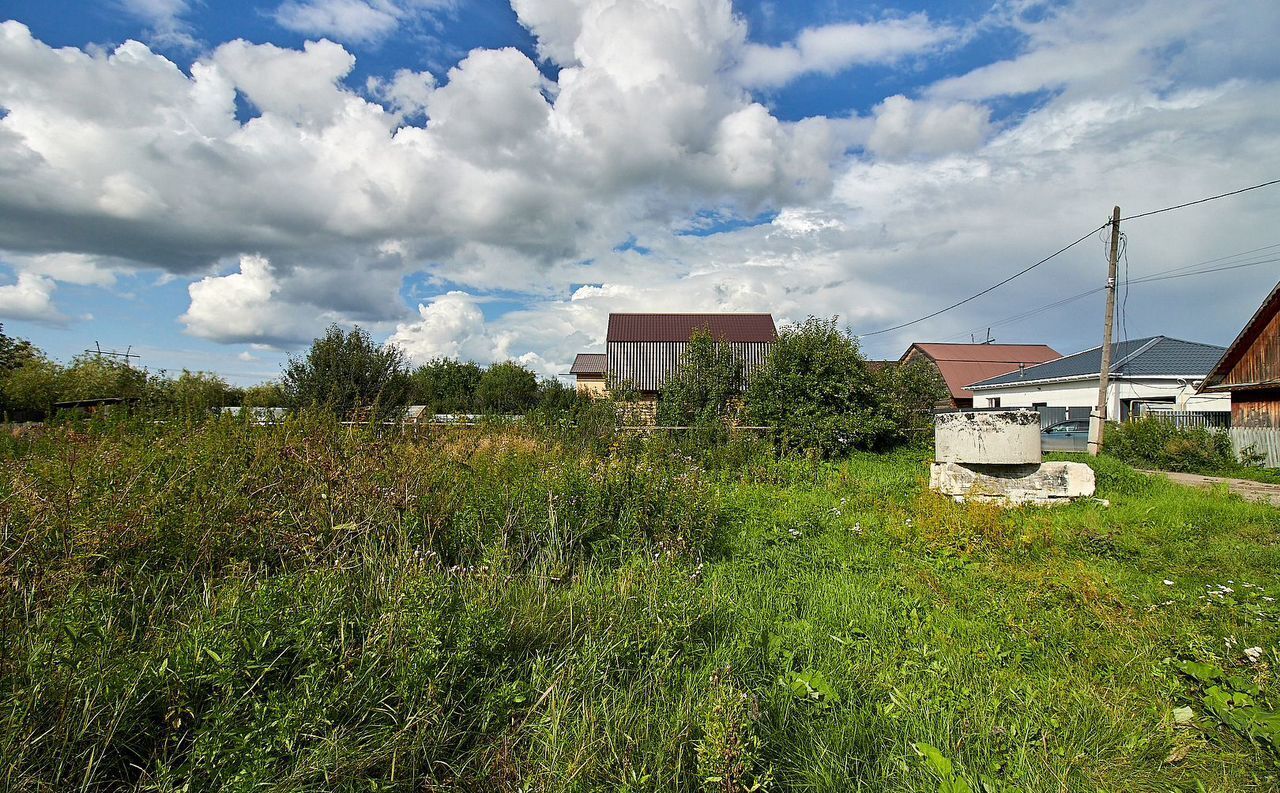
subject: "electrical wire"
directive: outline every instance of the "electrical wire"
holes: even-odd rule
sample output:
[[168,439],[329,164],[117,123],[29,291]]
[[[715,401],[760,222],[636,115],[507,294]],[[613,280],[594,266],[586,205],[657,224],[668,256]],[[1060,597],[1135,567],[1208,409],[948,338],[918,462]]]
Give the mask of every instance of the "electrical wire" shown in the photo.
[[1104,224],[1092,230],[1069,244],[1033,264],[978,293],[948,306],[916,319],[890,327],[857,335],[861,337],[874,336],[911,326],[932,318],[958,307],[987,294],[1049,261],[1092,236],[1108,224]]
[[[1137,278],[1129,278],[1126,257],[1125,284],[1125,299],[1133,285],[1256,266],[1280,261],[1280,255],[1256,258],[1246,261],[1231,261],[1239,257],[1280,247],[1280,243],[1274,244],[1156,272]],[[988,327],[994,328],[1017,322],[1104,291],[1106,287],[1096,287],[1026,311],[988,323],[979,328],[964,331],[944,338],[946,340],[963,337]],[[1182,272],[1188,269],[1221,262],[1229,263],[1192,272]]]
[[1123,293],[1120,308],[1120,322],[1122,342],[1127,342],[1129,338],[1127,326],[1127,301],[1130,293],[1129,272],[1129,263],[1127,255],[1128,239],[1127,235],[1122,231],[1120,235],[1120,257],[1123,263]]
[[1123,217],[1119,220],[1124,222],[1204,203],[1275,185],[1280,183],[1280,178],[1270,181],[1228,192],[1176,205]]
[[[1069,244],[1018,272],[983,290],[962,300],[913,320],[873,331],[856,335],[862,338],[878,335],[906,328],[940,315],[972,301],[989,293],[1055,258],[1091,236],[1111,226],[1111,219]],[[1132,215],[1120,218],[1120,222],[1129,221],[1204,203],[1279,184],[1280,178],[1270,181],[1184,203]]]
[[1135,280],[1131,283],[1139,284],[1213,273],[1250,267],[1277,262],[1280,262],[1280,256],[1276,257],[1212,268],[1197,271],[1165,275],[1151,276]]

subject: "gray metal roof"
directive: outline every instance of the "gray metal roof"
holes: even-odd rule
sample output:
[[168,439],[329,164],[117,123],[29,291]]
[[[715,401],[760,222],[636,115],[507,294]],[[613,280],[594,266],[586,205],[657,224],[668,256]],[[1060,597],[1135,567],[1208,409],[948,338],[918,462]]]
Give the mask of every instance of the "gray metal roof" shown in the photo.
[[[1211,371],[1226,349],[1219,346],[1181,340],[1163,336],[1155,336],[1112,344],[1111,375],[1121,377],[1182,377],[1203,378]],[[1101,345],[1092,349],[981,381],[968,387],[975,389],[1097,376],[1101,368]]]

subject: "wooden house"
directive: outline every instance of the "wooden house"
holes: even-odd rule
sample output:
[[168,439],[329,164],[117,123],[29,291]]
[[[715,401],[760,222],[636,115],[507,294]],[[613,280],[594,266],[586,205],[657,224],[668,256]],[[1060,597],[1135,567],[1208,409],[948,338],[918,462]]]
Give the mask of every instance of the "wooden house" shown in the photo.
[[1280,429],[1280,284],[1276,285],[1200,385],[1200,392],[1230,393],[1233,428]]

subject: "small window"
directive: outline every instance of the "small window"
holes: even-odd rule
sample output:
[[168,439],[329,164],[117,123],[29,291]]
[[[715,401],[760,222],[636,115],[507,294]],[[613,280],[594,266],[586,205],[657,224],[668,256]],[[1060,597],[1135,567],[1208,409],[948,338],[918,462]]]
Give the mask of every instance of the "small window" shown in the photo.
[[1001,398],[997,397],[992,398],[987,398],[987,406],[993,408],[997,408],[1001,407]]

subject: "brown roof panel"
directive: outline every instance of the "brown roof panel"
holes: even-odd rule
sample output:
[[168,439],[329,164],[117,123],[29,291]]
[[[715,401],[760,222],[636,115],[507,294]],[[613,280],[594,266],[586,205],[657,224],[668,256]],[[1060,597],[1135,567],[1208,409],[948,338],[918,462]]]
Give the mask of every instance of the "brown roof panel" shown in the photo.
[[1021,366],[1031,366],[1063,357],[1050,347],[1042,344],[972,344],[916,343],[904,354],[903,359],[915,348],[935,362],[954,399],[973,398],[973,393],[965,389],[966,385],[1015,371]]
[[576,356],[569,373],[577,375],[581,374],[586,375],[598,374],[603,375],[606,370],[607,355],[603,353],[580,353]]
[[692,314],[614,313],[609,316],[607,342],[687,342],[695,330],[706,328],[716,340],[728,342],[773,342],[778,337],[771,314],[723,313]]

